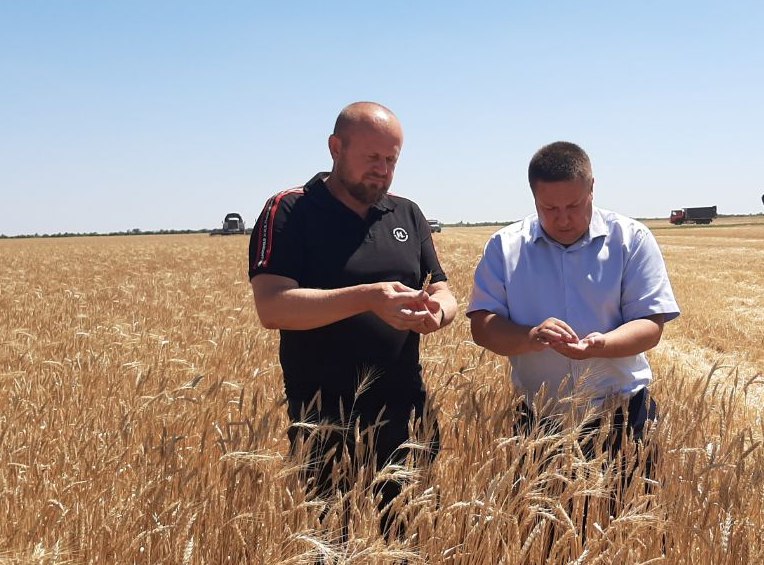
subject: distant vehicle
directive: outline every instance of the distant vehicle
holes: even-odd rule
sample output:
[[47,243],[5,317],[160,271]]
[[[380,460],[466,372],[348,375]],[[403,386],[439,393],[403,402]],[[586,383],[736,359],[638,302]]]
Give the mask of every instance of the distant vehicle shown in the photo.
[[439,221],[434,219],[432,220],[428,220],[428,225],[429,223],[431,233],[436,232],[440,233],[442,231],[442,227]]
[[225,235],[246,234],[247,232],[243,219],[239,213],[229,213],[224,217],[222,229],[215,229],[210,232],[210,235]]
[[680,225],[685,223],[704,224],[710,224],[713,219],[717,217],[717,206],[709,206],[707,207],[697,207],[672,210],[669,220],[671,224]]

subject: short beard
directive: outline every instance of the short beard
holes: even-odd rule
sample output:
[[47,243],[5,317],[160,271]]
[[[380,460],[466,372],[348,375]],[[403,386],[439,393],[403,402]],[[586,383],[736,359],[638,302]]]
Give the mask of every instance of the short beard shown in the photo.
[[363,182],[350,184],[346,182],[345,186],[348,193],[356,200],[365,205],[372,206],[380,202],[387,193],[390,185],[378,185],[374,187],[368,185]]
[[360,203],[367,206],[372,206],[380,202],[389,190],[390,184],[379,181],[372,186],[362,181],[358,182],[351,182],[345,174],[341,167],[337,171],[337,180],[344,186],[347,193]]

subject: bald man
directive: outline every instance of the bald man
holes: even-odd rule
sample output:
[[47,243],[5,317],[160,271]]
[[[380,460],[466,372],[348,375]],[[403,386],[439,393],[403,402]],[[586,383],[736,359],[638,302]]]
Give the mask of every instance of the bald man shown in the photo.
[[[366,460],[378,468],[387,463],[400,463],[408,453],[399,447],[410,439],[408,424],[413,413],[419,438],[430,440],[429,458],[434,458],[438,448],[437,424],[426,412],[426,395],[419,358],[420,335],[440,330],[454,319],[457,307],[436,254],[427,220],[413,201],[388,194],[404,138],[399,120],[388,108],[372,102],[356,102],[342,109],[327,143],[333,163],[331,173],[319,173],[301,187],[281,192],[268,199],[253,231],[249,251],[249,272],[259,319],[265,328],[280,330],[280,357],[290,420],[295,424],[306,422],[332,424],[334,431],[316,441],[305,425],[293,425],[289,432],[293,453],[309,443],[314,464],[307,471],[321,497],[355,481],[351,475],[341,484],[332,483],[332,469],[345,447],[356,465],[364,464],[353,458],[366,449]],[[381,486],[383,505],[388,504],[401,488],[393,482]],[[356,445],[354,429],[357,424],[366,435],[362,445]],[[383,517],[383,530],[388,531],[387,517]]]

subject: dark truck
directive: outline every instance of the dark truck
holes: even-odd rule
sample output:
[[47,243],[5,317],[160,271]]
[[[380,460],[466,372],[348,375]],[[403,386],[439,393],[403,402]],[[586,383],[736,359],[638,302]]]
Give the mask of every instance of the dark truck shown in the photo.
[[215,229],[210,232],[210,235],[222,235],[245,234],[250,232],[245,229],[244,221],[240,214],[236,213],[230,213],[225,216],[222,229]]
[[670,224],[681,225],[685,223],[704,224],[710,224],[713,219],[717,217],[717,206],[709,206],[707,207],[696,207],[679,209],[671,211],[670,220]]

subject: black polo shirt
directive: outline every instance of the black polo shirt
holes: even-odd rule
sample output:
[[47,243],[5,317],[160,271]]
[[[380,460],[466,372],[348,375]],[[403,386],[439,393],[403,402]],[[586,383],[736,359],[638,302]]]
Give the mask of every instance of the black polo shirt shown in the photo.
[[[370,210],[367,218],[363,219],[331,195],[323,180],[329,173],[320,173],[302,187],[281,192],[268,200],[253,230],[250,245],[249,278],[264,272],[292,278],[303,288],[331,289],[384,281],[398,281],[412,288],[420,288],[427,273],[432,272],[432,283],[446,280],[434,248],[428,223],[416,204],[402,197],[387,195]],[[394,329],[370,311],[322,327],[310,330],[281,330],[280,357],[288,397],[308,400],[321,388],[323,399],[351,398],[359,381],[369,370],[375,379],[363,403],[372,406],[397,402],[409,403],[423,394],[419,356],[419,333]]]

